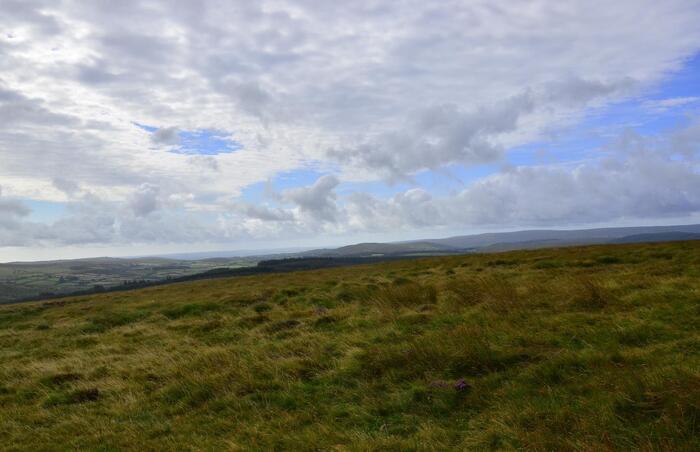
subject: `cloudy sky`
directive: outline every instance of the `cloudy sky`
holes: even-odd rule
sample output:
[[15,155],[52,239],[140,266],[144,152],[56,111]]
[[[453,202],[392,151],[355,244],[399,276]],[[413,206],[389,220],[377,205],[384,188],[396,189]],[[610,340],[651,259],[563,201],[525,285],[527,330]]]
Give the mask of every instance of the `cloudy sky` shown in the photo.
[[425,0],[328,2],[324,1],[64,1],[0,0],[0,261],[225,249],[251,249],[342,244],[365,240],[395,240],[527,228],[689,223],[700,222],[700,5],[696,0],[564,1]]

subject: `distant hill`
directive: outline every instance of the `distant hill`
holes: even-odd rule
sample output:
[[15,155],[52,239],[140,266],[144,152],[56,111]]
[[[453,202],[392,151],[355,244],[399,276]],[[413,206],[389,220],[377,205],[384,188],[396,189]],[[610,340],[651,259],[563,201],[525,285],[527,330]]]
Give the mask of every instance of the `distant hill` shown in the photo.
[[300,254],[303,256],[328,257],[347,257],[389,255],[402,255],[435,254],[454,253],[462,250],[453,247],[429,241],[416,241],[418,242],[396,243],[362,243],[340,247],[341,248],[312,250]]
[[548,248],[563,246],[616,243],[630,243],[687,240],[700,239],[700,225],[653,226],[606,228],[571,230],[530,230],[457,236],[446,238],[387,243],[360,243],[332,249],[318,249],[297,254],[298,256],[327,257],[340,257],[422,255],[434,255],[473,252],[497,252],[524,249]]
[[[455,248],[481,248],[496,245],[505,249],[505,244],[527,244],[526,248],[533,248],[538,241],[544,246],[560,246],[578,244],[610,243],[618,239],[629,236],[644,234],[675,233],[683,233],[700,234],[700,224],[692,225],[654,226],[603,228],[571,230],[527,230],[510,232],[457,236],[440,239],[428,239],[429,242]],[[670,235],[668,240],[679,240]]]
[[159,255],[157,257],[176,260],[206,260],[210,261],[219,260],[229,260],[233,258],[245,257],[281,255],[293,254],[305,251],[310,247],[288,247],[286,248],[264,249],[251,250],[253,249],[235,250],[209,251],[205,252],[195,252],[175,253]]
[[659,232],[661,233],[638,234],[626,236],[612,241],[609,243],[641,243],[660,242],[673,241],[696,240],[700,240],[700,233],[682,232]]
[[135,258],[120,258],[101,257],[81,259],[31,262],[0,263],[0,303],[35,297],[46,297],[90,290],[100,290],[122,286],[130,287],[151,282],[169,280],[209,271],[218,268],[235,268],[256,265],[257,259],[244,257],[239,258],[208,260],[178,260],[155,257]]
[[170,259],[162,257],[146,257],[125,259],[105,257],[84,259],[0,264],[0,303],[16,301],[22,299],[109,290],[118,290],[192,279],[242,275],[350,265],[365,260],[379,261],[424,256],[473,253],[490,253],[526,249],[549,248],[578,245],[657,242],[688,240],[700,240],[700,225],[688,225],[586,229],[582,230],[531,230],[458,236],[446,238],[387,243],[359,243],[332,249],[320,249],[285,254],[280,250],[260,251],[261,255],[229,258],[223,256],[237,252],[214,252],[181,254],[192,259]]

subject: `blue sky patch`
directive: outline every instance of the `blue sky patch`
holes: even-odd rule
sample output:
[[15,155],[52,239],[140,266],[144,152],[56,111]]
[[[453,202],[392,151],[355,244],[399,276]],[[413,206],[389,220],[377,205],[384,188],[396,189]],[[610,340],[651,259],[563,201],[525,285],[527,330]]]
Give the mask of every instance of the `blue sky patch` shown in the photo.
[[[179,139],[179,144],[173,146],[171,151],[177,153],[193,155],[213,155],[234,152],[243,148],[242,144],[232,139],[230,134],[223,130],[211,129],[196,129],[194,130],[180,130],[176,133]],[[149,133],[156,133],[160,128],[144,124],[133,122],[134,125]]]
[[22,199],[22,203],[31,210],[28,220],[38,222],[49,223],[59,220],[67,211],[65,203],[27,199]]
[[230,135],[223,131],[219,131],[214,129],[200,129],[191,131],[180,131],[178,134],[181,140],[181,144],[178,152],[186,154],[214,155],[224,153],[234,152],[243,148],[242,144],[230,138]]
[[509,149],[506,157],[509,164],[516,165],[530,165],[571,162],[601,157],[609,151],[610,146],[614,146],[623,134],[630,131],[641,136],[653,136],[668,132],[688,123],[700,109],[700,98],[696,89],[700,84],[700,54],[688,59],[682,69],[666,78],[663,82],[638,96],[619,102],[612,103],[601,108],[590,111],[578,123],[566,128],[555,130],[545,139]]

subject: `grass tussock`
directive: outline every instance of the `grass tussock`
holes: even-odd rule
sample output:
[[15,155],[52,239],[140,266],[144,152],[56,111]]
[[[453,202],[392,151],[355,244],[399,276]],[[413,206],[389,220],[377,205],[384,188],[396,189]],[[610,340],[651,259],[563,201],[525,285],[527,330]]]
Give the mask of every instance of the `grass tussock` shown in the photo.
[[668,450],[700,450],[700,242],[640,245],[600,246],[444,257],[274,275],[203,281],[63,300],[0,307],[0,444],[6,450],[102,450],[107,443],[112,450]]
[[479,304],[483,304],[486,309],[492,310],[498,312],[505,312],[517,306],[520,300],[517,288],[511,280],[500,274],[493,275],[470,277],[452,280],[447,283],[447,290],[456,296],[458,303],[463,306],[467,306]]
[[421,284],[413,282],[404,282],[406,283],[394,284],[377,290],[372,296],[372,300],[378,305],[388,309],[396,309],[426,305],[435,304],[437,300],[437,290],[433,285],[427,284]]
[[572,280],[569,287],[572,292],[571,299],[571,303],[572,307],[579,308],[585,310],[599,310],[604,308],[614,301],[614,296],[611,290],[600,280],[585,276]]

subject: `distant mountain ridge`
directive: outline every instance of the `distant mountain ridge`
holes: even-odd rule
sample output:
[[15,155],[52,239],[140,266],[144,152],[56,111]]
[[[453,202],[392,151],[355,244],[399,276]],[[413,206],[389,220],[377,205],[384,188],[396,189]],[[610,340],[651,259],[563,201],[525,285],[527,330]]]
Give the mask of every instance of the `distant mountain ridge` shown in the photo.
[[696,240],[700,240],[700,233],[684,232],[660,232],[658,233],[629,235],[612,241],[611,243],[634,243],[657,242],[673,241]]
[[458,236],[436,239],[382,243],[360,243],[334,248],[282,253],[277,250],[261,251],[261,255],[231,258],[220,257],[215,253],[190,254],[191,260],[163,257],[117,258],[108,257],[36,262],[21,262],[0,264],[0,303],[17,300],[74,293],[90,293],[108,290],[119,290],[193,279],[288,271],[349,265],[365,262],[374,262],[425,256],[472,253],[489,253],[516,250],[599,244],[615,244],[693,240],[700,240],[700,224],[690,225],[586,229],[580,230],[531,230]]
[[381,243],[360,243],[336,248],[312,250],[297,254],[300,256],[319,257],[341,257],[417,255],[429,255],[472,252],[493,252],[550,247],[596,244],[651,242],[700,239],[700,224],[692,225],[623,227],[571,230],[529,230],[457,236],[437,239],[426,239],[413,241]]
[[316,257],[350,257],[380,255],[434,254],[453,253],[459,250],[454,247],[433,242],[434,241],[415,241],[417,242],[399,243],[360,243],[341,247],[333,249],[318,249],[300,253],[301,256]]
[[551,242],[556,241],[557,245],[566,244],[608,243],[627,236],[644,234],[648,235],[664,233],[683,233],[700,234],[700,223],[691,225],[651,226],[603,228],[570,230],[527,230],[508,232],[458,236],[440,239],[431,239],[427,241],[457,248],[479,248],[499,244],[523,242]]

